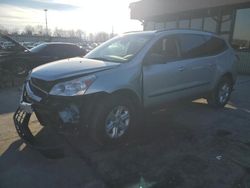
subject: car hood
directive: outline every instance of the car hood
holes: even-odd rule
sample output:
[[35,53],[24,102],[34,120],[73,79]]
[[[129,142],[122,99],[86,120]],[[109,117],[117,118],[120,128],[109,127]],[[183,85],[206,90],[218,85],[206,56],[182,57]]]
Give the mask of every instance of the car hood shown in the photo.
[[28,50],[28,49],[18,42],[9,36],[4,34],[0,33],[0,38],[2,38],[6,40],[11,42],[12,43],[13,43],[19,47],[19,48],[13,51],[17,52],[19,52],[22,51],[20,52],[27,50]]
[[5,63],[15,63],[15,62],[14,58],[15,59],[25,58],[30,57],[28,56],[32,54],[27,51],[19,51],[21,52],[13,51],[6,51],[2,50],[4,51],[0,51],[0,64]]
[[31,76],[33,78],[37,78],[43,80],[49,81],[53,81],[61,79],[78,76],[84,76],[84,75],[93,73],[109,69],[116,67],[120,65],[120,63],[116,63],[97,60],[82,58],[76,57],[78,58],[73,58],[61,60],[46,64],[33,69]]
[[21,56],[19,55],[23,56],[29,54],[30,54],[29,51],[24,50],[26,51],[11,51],[1,50],[0,53],[0,57],[12,57],[14,55]]
[[9,51],[1,50],[0,53],[0,58],[2,59],[10,56],[14,54],[16,54],[16,52]]

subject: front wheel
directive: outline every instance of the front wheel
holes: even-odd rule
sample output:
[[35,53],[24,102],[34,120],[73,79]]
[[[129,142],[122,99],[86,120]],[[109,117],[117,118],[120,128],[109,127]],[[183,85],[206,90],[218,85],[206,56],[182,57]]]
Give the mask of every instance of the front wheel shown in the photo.
[[226,77],[223,77],[217,85],[213,92],[210,95],[207,99],[208,104],[212,105],[213,107],[220,108],[224,107],[226,105],[230,98],[233,87],[233,85],[230,79]]
[[93,116],[92,122],[90,126],[90,134],[93,139],[100,144],[118,144],[126,139],[131,129],[135,124],[136,120],[136,110],[135,106],[129,98],[118,96],[113,96],[104,100],[97,105],[96,110]]

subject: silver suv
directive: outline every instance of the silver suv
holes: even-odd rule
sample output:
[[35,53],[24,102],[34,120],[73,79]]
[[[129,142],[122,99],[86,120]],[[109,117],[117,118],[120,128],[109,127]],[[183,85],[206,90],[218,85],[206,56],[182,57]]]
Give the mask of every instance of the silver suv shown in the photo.
[[82,127],[86,127],[92,138],[101,143],[119,142],[136,126],[139,114],[143,109],[157,106],[185,98],[191,99],[204,97],[213,107],[223,107],[228,101],[236,80],[236,67],[237,57],[232,49],[225,40],[211,33],[189,30],[169,30],[165,31],[136,32],[120,35],[108,41],[89,53],[84,57],[61,60],[35,68],[30,74],[25,82],[20,105],[14,116],[15,126],[20,136],[28,142],[33,143],[34,138],[28,127],[30,115],[34,112],[41,125],[46,126],[53,126],[61,130],[72,129],[78,131]]

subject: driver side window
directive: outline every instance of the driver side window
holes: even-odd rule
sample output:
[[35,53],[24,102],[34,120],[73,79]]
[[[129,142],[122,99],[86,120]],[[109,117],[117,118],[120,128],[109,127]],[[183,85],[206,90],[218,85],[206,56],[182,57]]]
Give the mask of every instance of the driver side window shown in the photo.
[[147,64],[161,64],[176,60],[180,58],[179,48],[177,40],[175,37],[164,37],[156,42],[150,50],[145,60],[146,60]]

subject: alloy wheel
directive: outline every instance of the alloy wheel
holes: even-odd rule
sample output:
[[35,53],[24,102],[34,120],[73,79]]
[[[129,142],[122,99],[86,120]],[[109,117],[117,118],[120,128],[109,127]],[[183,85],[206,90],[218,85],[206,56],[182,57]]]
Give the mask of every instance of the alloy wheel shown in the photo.
[[224,103],[229,99],[230,93],[231,88],[230,87],[228,83],[224,83],[226,84],[223,84],[219,90],[218,97],[220,103],[222,104]]
[[128,128],[130,123],[130,114],[129,109],[125,106],[115,106],[108,114],[105,123],[105,130],[107,135],[112,139],[119,138],[124,135]]

